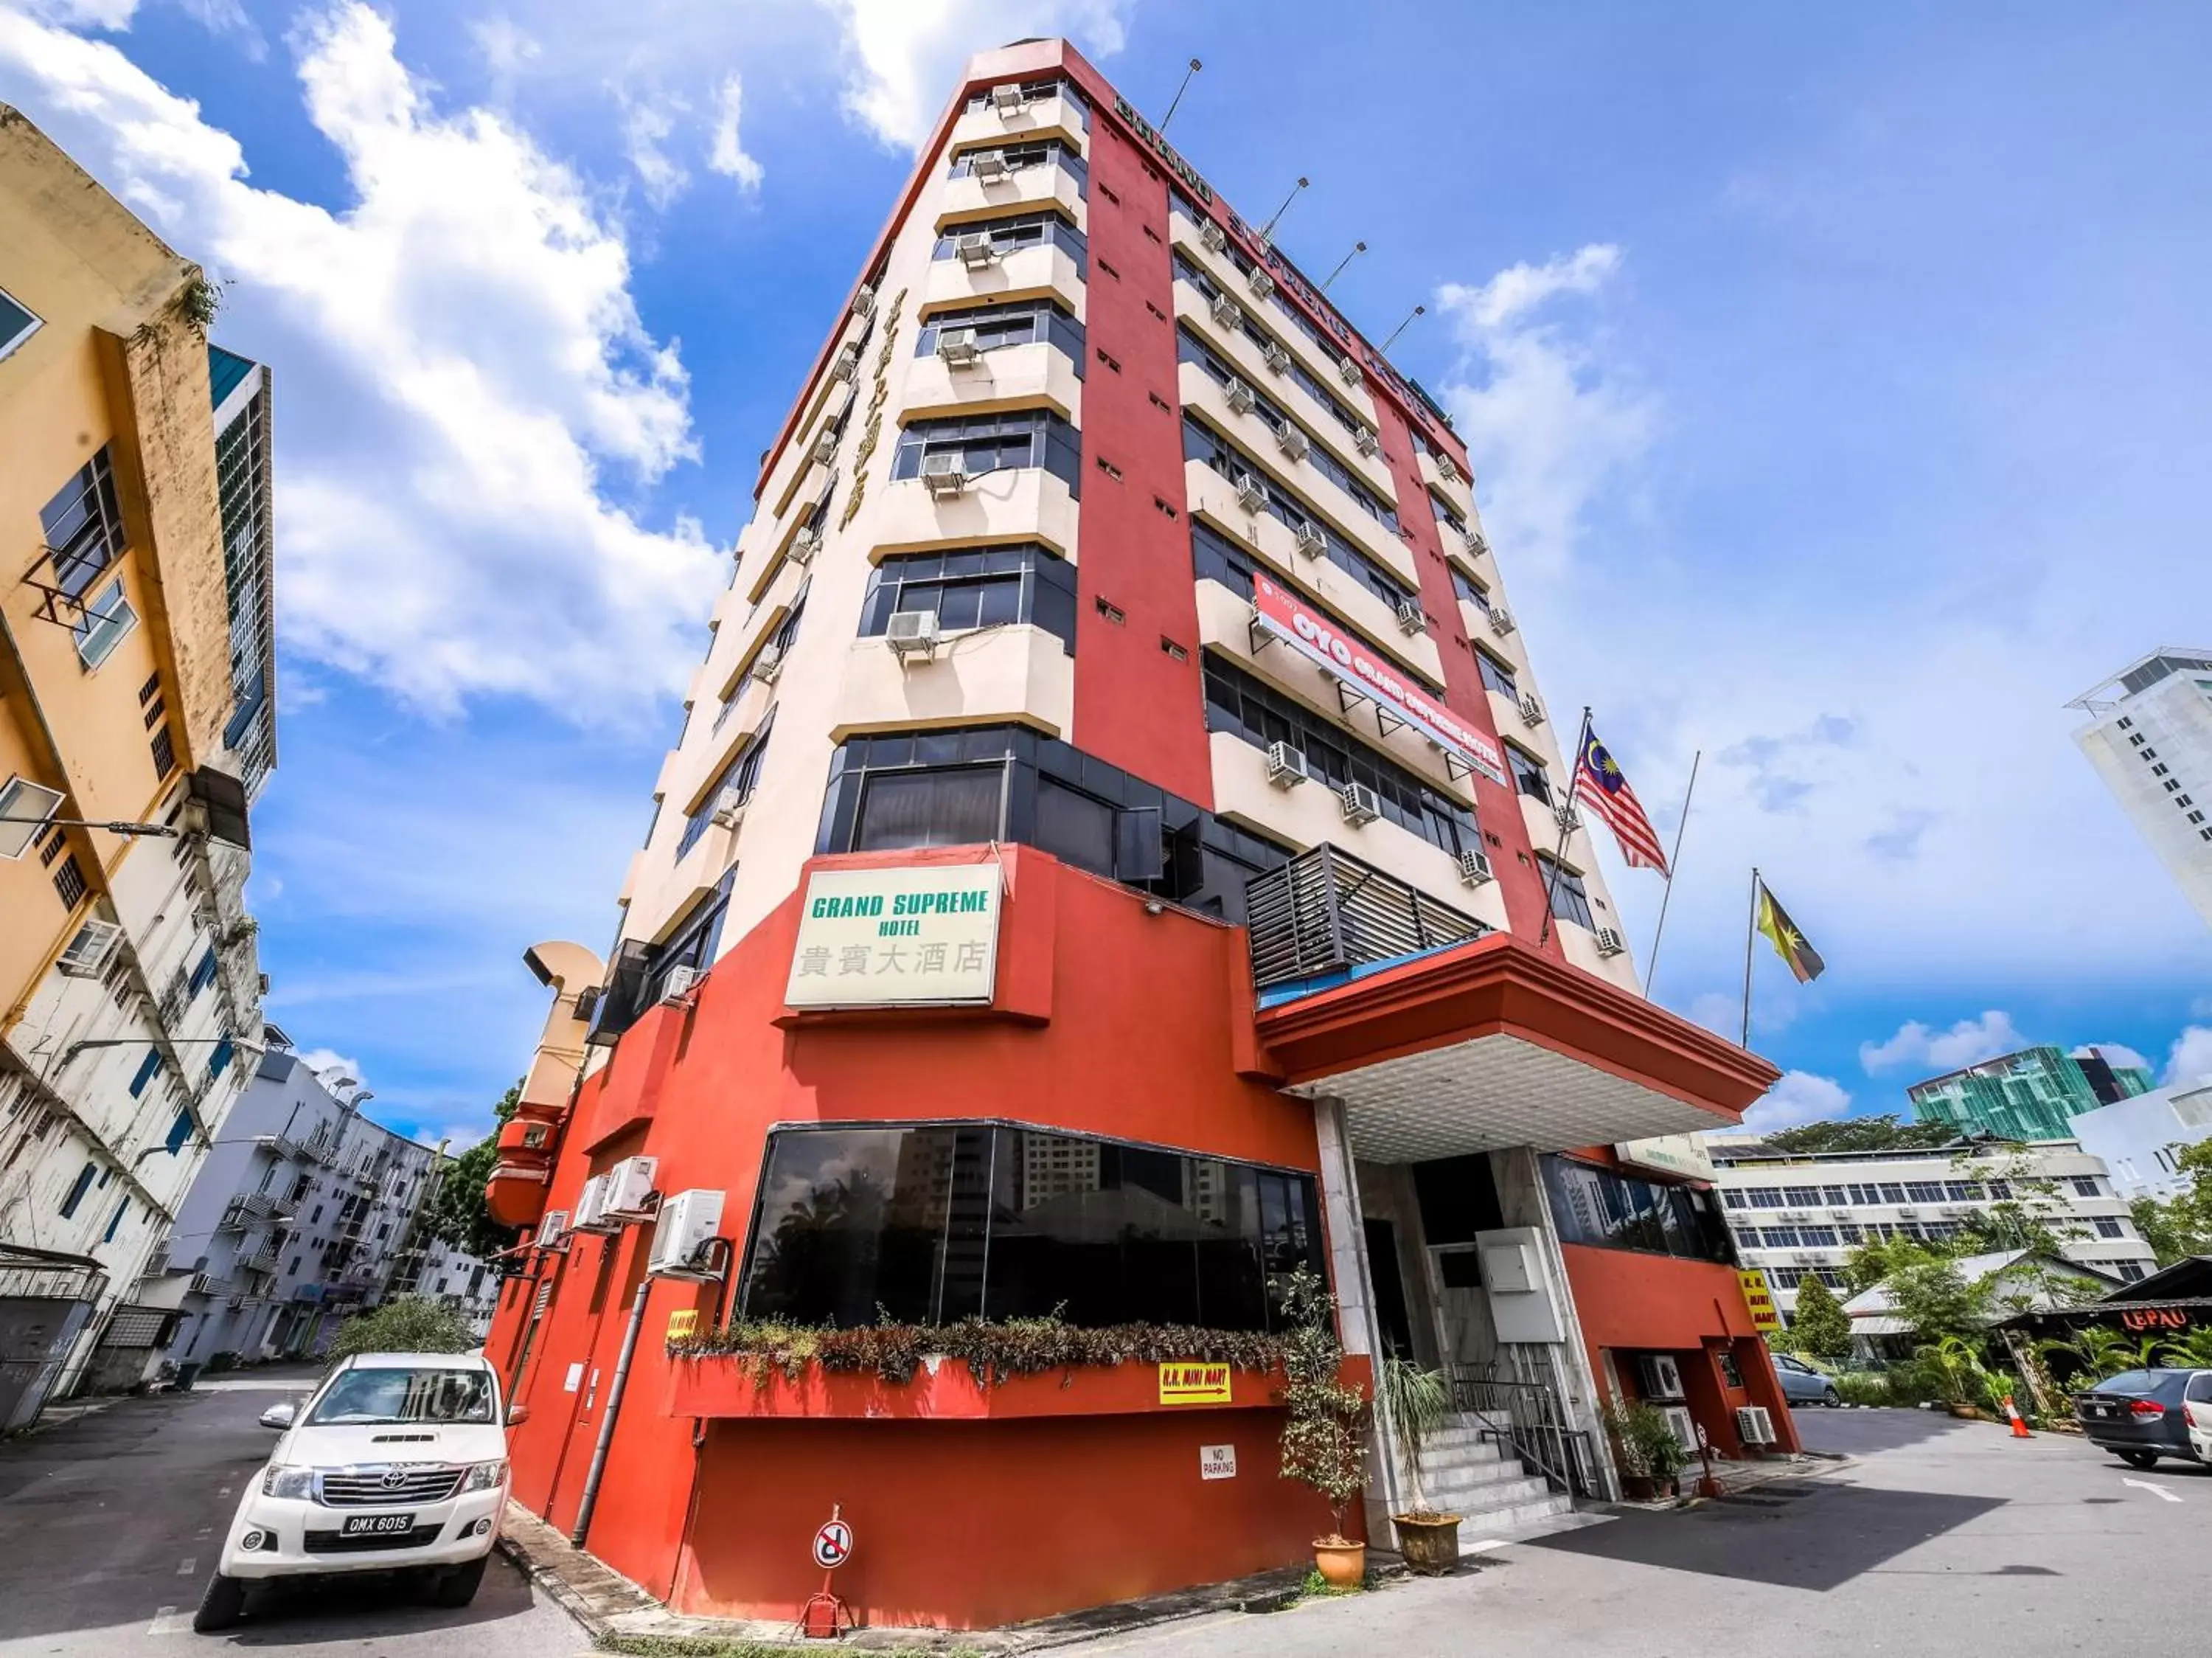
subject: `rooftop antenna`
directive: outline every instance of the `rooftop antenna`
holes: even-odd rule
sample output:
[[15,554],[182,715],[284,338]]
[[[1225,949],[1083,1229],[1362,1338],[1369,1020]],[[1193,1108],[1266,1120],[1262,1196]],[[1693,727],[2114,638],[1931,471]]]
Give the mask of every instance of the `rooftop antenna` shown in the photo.
[[1407,318],[1393,331],[1378,349],[1382,353],[1386,355],[1390,346],[1413,321],[1425,314],[1425,304],[1416,304]]
[[1202,64],[1199,58],[1194,57],[1189,59],[1188,70],[1165,114],[1155,131],[1163,136],[1194,76],[1201,70]]
[[1258,239],[1264,245],[1270,241],[1273,231],[1299,192],[1309,186],[1309,178],[1300,176],[1283,203],[1258,233]]
[[1354,259],[1367,250],[1367,245],[1363,240],[1356,242],[1354,247],[1322,283],[1319,291],[1325,295],[1330,286]]

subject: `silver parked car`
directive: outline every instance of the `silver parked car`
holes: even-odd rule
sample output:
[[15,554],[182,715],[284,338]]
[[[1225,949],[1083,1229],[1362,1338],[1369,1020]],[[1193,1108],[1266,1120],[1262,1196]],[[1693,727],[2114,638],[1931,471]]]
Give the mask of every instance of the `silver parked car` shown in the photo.
[[1790,1404],[1815,1403],[1830,1407],[1839,1406],[1843,1402],[1834,1380],[1799,1359],[1786,1354],[1775,1354],[1772,1358],[1785,1399]]

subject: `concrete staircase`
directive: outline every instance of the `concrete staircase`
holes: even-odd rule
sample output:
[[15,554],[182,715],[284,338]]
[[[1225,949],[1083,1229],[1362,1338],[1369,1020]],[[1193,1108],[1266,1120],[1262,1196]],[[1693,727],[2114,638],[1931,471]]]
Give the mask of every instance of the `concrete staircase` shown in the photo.
[[1494,1441],[1482,1440],[1477,1417],[1458,1413],[1424,1442],[1420,1487],[1431,1507],[1462,1516],[1459,1533],[1462,1554],[1474,1551],[1470,1546],[1548,1527],[1574,1511],[1571,1496],[1554,1490],[1542,1475],[1530,1473]]

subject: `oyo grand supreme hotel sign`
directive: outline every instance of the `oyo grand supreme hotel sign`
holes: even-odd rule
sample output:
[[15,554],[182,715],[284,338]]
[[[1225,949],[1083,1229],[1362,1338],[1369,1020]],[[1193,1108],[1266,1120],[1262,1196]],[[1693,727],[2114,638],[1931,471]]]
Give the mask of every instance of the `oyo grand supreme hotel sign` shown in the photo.
[[848,1008],[988,1003],[994,996],[1002,873],[997,861],[974,864],[816,871],[807,885],[786,996],[793,1008]]

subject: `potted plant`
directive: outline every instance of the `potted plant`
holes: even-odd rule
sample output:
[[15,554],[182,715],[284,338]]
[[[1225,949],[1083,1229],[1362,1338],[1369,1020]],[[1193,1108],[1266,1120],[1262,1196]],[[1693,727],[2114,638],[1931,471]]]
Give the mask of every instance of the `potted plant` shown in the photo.
[[1442,1426],[1449,1415],[1449,1398],[1446,1380],[1440,1371],[1425,1368],[1394,1354],[1385,1359],[1382,1370],[1381,1399],[1402,1453],[1415,1499],[1410,1511],[1391,1515],[1401,1551],[1411,1570],[1424,1575],[1437,1575],[1451,1570],[1459,1560],[1458,1534],[1462,1516],[1437,1509],[1429,1503],[1422,1485],[1422,1454],[1426,1438]]
[[1340,1381],[1343,1354],[1334,1327],[1334,1301],[1318,1276],[1302,1265],[1284,1282],[1284,1303],[1290,1327],[1284,1342],[1286,1417],[1280,1440],[1281,1474],[1312,1487],[1328,1503],[1334,1520],[1330,1534],[1313,1540],[1316,1569],[1333,1589],[1357,1588],[1364,1583],[1365,1544],[1344,1535],[1345,1510],[1364,1486],[1369,1401],[1358,1389]]
[[1650,1405],[1639,1403],[1613,1405],[1605,1412],[1605,1421],[1619,1450],[1625,1497],[1632,1501],[1652,1501],[1663,1493],[1678,1493],[1678,1478],[1688,1456],[1663,1412]]

